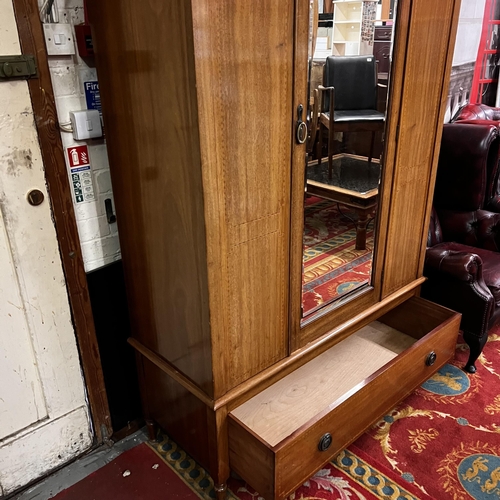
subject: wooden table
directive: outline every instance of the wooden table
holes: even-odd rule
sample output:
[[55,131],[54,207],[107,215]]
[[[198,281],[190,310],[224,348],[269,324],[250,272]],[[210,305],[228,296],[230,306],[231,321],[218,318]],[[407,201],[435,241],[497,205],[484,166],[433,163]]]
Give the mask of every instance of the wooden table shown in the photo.
[[[335,179],[329,184],[308,178],[306,182],[306,190],[308,194],[316,196],[336,202],[351,208],[355,211],[358,216],[358,220],[356,226],[356,250],[364,250],[366,247],[366,237],[367,225],[371,215],[375,212],[378,201],[378,186],[374,188],[366,190],[342,187],[335,185]],[[333,157],[334,161],[341,158],[351,158],[355,160],[366,161],[366,158],[357,156],[356,155],[337,155]],[[310,168],[314,168],[314,163],[311,164]],[[362,185],[364,179],[360,179]]]

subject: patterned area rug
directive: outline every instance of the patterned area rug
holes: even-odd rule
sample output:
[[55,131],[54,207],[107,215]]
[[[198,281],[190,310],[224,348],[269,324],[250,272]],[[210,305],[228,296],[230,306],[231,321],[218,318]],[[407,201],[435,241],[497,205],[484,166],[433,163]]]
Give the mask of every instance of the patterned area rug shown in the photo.
[[[468,356],[468,348],[462,341],[458,344],[455,358],[382,419],[352,445],[345,450],[290,496],[290,500],[370,500],[374,499],[413,500],[420,499],[449,500],[488,500],[500,498],[500,327],[490,333],[489,340],[477,364],[477,374],[471,375],[460,370]],[[211,477],[168,437],[160,435],[157,443],[150,445],[182,480],[202,499],[215,499]],[[264,500],[242,480],[230,479],[228,498],[244,500]]]
[[478,371],[473,376],[460,370],[468,358],[467,344],[459,344],[454,361],[444,367],[356,442],[355,446],[370,456],[370,461],[382,464],[433,498],[461,500],[471,499],[500,499],[500,328],[496,328],[490,333],[488,342],[477,365]]
[[349,293],[369,283],[370,279],[373,247],[373,221],[369,226],[367,233],[366,250],[355,250],[356,229],[355,222],[356,214],[343,206],[340,213],[337,203],[315,197],[308,197],[305,206],[303,296],[304,315],[310,313],[325,304],[344,294]]

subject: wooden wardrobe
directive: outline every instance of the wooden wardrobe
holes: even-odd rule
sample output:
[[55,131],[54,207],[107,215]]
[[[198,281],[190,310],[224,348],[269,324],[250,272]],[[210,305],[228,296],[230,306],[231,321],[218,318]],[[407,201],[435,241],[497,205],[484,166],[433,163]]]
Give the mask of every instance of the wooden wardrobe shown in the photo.
[[[133,331],[130,341],[137,353],[145,418],[155,422],[211,473],[220,499],[232,469],[269,500],[284,498],[453,356],[460,315],[419,298],[425,246],[460,0],[399,0],[387,121],[372,284],[354,297],[327,306],[305,322],[301,317],[301,291],[305,145],[295,140],[299,106],[307,101],[309,0],[119,0],[88,0],[101,93],[104,123]],[[365,353],[366,339],[375,336],[386,331],[394,353],[386,357],[371,340]],[[411,345],[399,340],[396,330],[413,338]],[[278,411],[271,408],[277,399],[283,402]]]

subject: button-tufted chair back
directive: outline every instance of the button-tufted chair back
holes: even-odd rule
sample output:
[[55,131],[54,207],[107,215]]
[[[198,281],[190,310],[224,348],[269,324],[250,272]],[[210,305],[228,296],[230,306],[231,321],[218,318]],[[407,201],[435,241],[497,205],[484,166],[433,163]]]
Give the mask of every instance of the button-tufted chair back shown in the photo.
[[444,125],[439,159],[439,163],[435,189],[434,204],[438,209],[473,211],[484,208],[486,204],[487,192],[491,196],[492,186],[488,186],[488,178],[492,172],[498,170],[498,157],[500,140],[498,127],[491,124],[470,124],[454,123]]

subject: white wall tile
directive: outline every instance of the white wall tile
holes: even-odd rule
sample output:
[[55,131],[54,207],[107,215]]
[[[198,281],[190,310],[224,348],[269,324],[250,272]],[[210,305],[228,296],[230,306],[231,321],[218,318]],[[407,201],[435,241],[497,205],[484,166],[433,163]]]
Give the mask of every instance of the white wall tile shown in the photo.
[[69,96],[80,95],[80,85],[77,71],[77,67],[73,64],[69,64],[65,65],[53,67],[52,66],[51,71],[54,93],[59,99],[63,96]]
[[121,257],[118,237],[113,235],[113,236],[106,237],[87,242],[81,243],[82,252],[84,259],[86,272],[90,272],[92,270],[120,259]]
[[89,218],[85,218],[84,222],[79,225],[78,230],[81,243],[82,242],[89,242],[94,240],[98,240],[102,238],[110,235],[111,231],[106,216],[101,216],[99,217]]
[[110,175],[109,170],[104,170],[95,173],[95,183],[98,194],[103,194],[108,193],[112,191],[111,179]]
[[[69,111],[78,111],[86,108],[84,97],[79,94],[58,96],[55,98],[58,117],[60,123],[64,123],[69,122]],[[73,141],[72,134],[69,135]],[[68,136],[67,134],[64,135]]]
[[109,171],[109,165],[107,153],[107,148],[104,142],[100,144],[95,144],[89,145],[89,152],[91,160],[93,170],[96,171],[105,169]]

